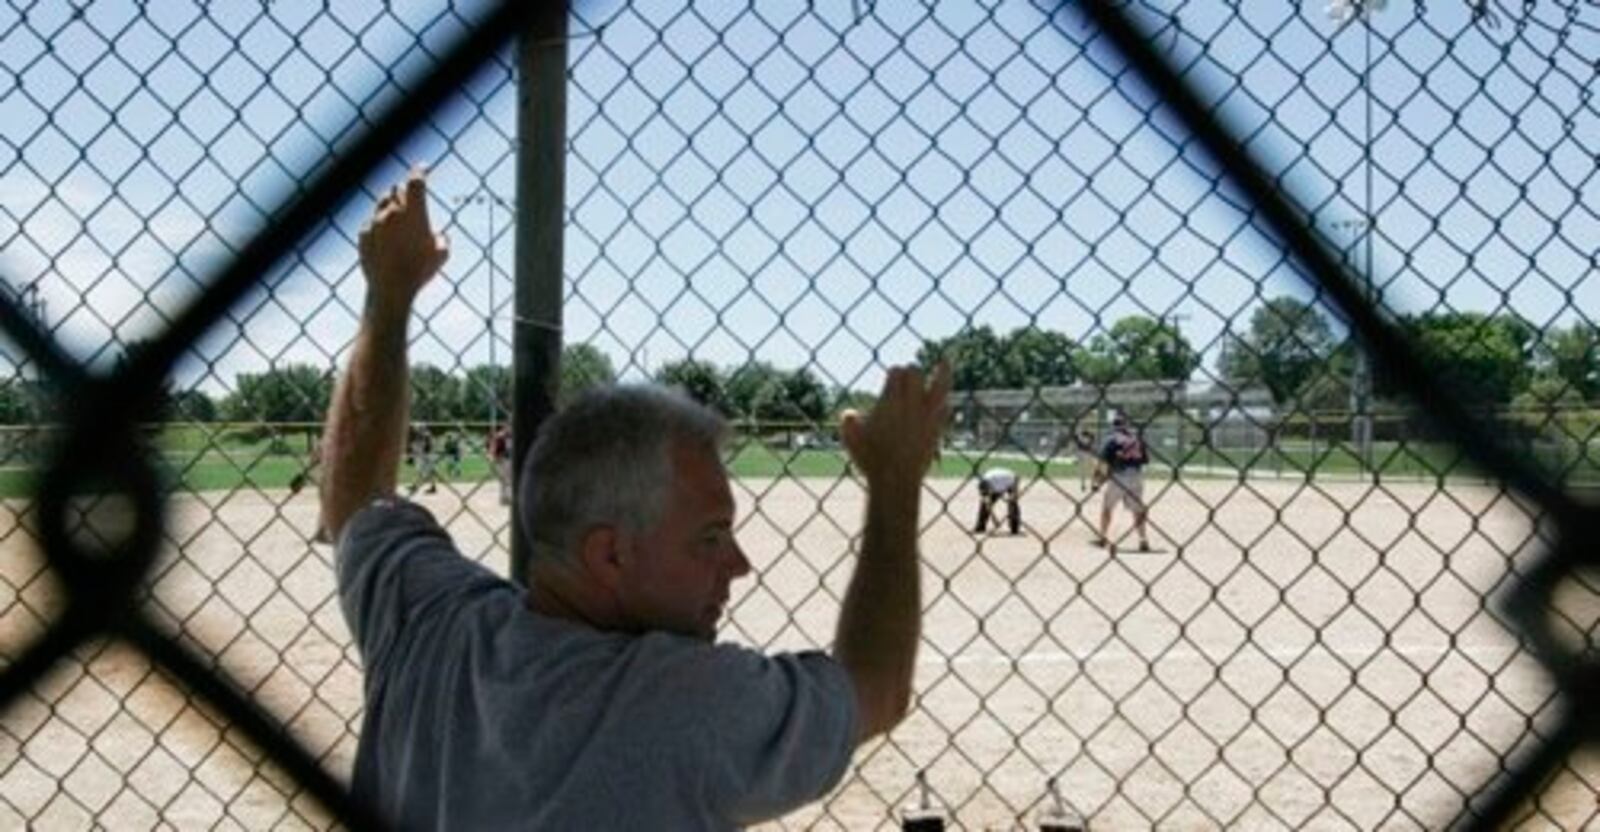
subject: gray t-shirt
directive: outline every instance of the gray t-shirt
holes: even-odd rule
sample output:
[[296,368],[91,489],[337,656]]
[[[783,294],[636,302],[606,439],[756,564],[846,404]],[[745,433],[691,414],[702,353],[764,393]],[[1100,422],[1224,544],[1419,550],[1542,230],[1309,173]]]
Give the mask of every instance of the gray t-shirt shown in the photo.
[[857,715],[851,682],[840,664],[821,652],[769,655],[661,632],[637,636],[604,632],[527,610],[522,589],[463,557],[427,510],[401,500],[378,500],[351,518],[336,553],[341,603],[365,662],[366,707],[354,771],[353,792],[402,829],[729,829],[773,818],[824,795],[842,778],[853,751]]

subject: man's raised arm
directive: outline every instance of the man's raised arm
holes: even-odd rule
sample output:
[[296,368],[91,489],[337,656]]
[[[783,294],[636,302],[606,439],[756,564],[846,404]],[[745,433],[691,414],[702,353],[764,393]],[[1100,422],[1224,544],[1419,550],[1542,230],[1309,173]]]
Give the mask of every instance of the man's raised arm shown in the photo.
[[947,399],[951,381],[950,367],[941,361],[929,385],[915,368],[902,367],[890,369],[881,397],[867,417],[848,410],[841,419],[841,436],[852,460],[867,480],[867,505],[859,559],[845,595],[838,624],[834,654],[853,680],[860,717],[858,742],[886,732],[901,721],[909,709],[921,621],[920,567],[917,544],[922,481],[936,453],[948,412]]
[[367,283],[367,294],[347,369],[336,387],[326,422],[322,449],[321,532],[336,543],[347,520],[369,500],[395,491],[409,408],[409,391],[407,326],[415,296],[449,256],[447,240],[433,232],[428,219],[426,182],[422,171],[413,171],[404,185],[395,187],[378,202],[373,217],[359,235],[360,264]]

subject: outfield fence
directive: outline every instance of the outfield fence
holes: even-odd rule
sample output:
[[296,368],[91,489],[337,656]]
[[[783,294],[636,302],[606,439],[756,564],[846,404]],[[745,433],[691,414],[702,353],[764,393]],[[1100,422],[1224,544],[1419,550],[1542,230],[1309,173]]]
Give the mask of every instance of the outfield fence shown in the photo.
[[[512,424],[518,457],[563,387],[562,342],[629,381],[693,360],[729,371],[725,403],[757,364],[775,380],[749,394],[749,408],[830,398],[799,422],[742,428],[731,452],[741,539],[757,571],[736,590],[722,637],[768,650],[828,647],[863,497],[833,440],[832,412],[871,393],[887,365],[953,351],[963,367],[947,452],[927,485],[923,538],[925,627],[912,716],[891,735],[862,748],[839,788],[777,828],[893,828],[919,809],[967,830],[1083,820],[1095,828],[1591,828],[1600,822],[1595,476],[1600,206],[1600,15],[1582,1],[1238,2],[657,3],[628,0],[576,3],[360,3],[10,3],[0,16],[0,574],[0,828],[373,828],[377,819],[345,791],[362,718],[361,667],[334,596],[330,551],[318,542],[311,436],[362,304],[353,240],[378,192],[415,163],[429,166],[433,218],[452,238],[450,265],[420,301],[411,354],[451,404],[418,398],[415,417],[460,431],[464,464],[416,490],[469,557],[510,574],[519,540],[484,458],[483,436]],[[1156,459],[1147,483],[1153,553],[1137,553],[1120,514],[1112,549],[1091,547],[1108,495],[1090,491],[1070,438],[1120,410],[1142,425]],[[997,463],[1022,473],[1022,535],[975,531],[972,474]]]

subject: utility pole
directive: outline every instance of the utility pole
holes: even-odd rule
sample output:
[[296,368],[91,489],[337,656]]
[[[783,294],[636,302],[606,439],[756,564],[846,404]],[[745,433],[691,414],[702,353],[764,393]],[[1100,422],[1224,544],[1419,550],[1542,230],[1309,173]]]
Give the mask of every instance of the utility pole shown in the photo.
[[[1375,305],[1378,301],[1373,281],[1373,255],[1372,236],[1376,229],[1376,218],[1373,211],[1373,96],[1371,86],[1373,31],[1372,15],[1386,8],[1387,0],[1332,0],[1328,8],[1329,16],[1342,27],[1354,18],[1360,20],[1364,34],[1365,59],[1359,79],[1365,107],[1362,159],[1365,178],[1363,215],[1359,218],[1334,221],[1331,227],[1350,235],[1363,244],[1364,261],[1361,278],[1364,300]],[[1370,471],[1374,463],[1372,450],[1373,428],[1371,411],[1371,360],[1365,345],[1357,341],[1350,389],[1351,439],[1363,468]],[[1347,248],[1345,254],[1348,263],[1351,250]]]
[[[1186,377],[1180,381],[1176,395],[1169,395],[1168,404],[1174,407],[1177,417],[1174,421],[1174,439],[1177,463],[1173,465],[1173,475],[1175,479],[1181,478],[1181,462],[1187,455],[1187,444],[1185,440],[1185,428],[1189,418],[1188,395],[1190,380]],[[1182,323],[1192,316],[1187,312],[1172,312],[1163,316],[1163,321],[1170,318],[1172,325],[1175,349],[1184,342],[1181,330]]]
[[[1372,466],[1371,365],[1370,355],[1365,345],[1357,340],[1354,351],[1349,403],[1352,417],[1351,428],[1351,443],[1356,449],[1360,464],[1369,471]],[[1362,285],[1364,297],[1369,301],[1374,301],[1371,280],[1372,256],[1371,236],[1372,222],[1370,217],[1333,221],[1331,227],[1351,237],[1351,245],[1345,248],[1346,260],[1351,259],[1357,242],[1363,244],[1365,261]]]
[[[41,330],[45,330],[49,327],[46,318],[46,303],[40,291],[38,281],[23,286],[19,291],[4,283],[0,283],[0,295],[18,306],[24,314],[29,319]],[[25,353],[16,365],[20,376],[25,379],[24,369],[30,366],[35,368],[36,376],[35,380],[43,380],[43,376],[37,375],[37,365],[27,359]]]
[[41,329],[47,328],[46,313],[46,301],[42,298],[37,281],[24,287],[22,293],[22,305]]
[[487,213],[487,239],[484,245],[485,258],[488,270],[487,308],[484,317],[485,329],[488,339],[488,362],[490,370],[488,405],[489,435],[493,435],[497,429],[499,407],[497,378],[496,341],[494,325],[497,309],[496,294],[497,272],[495,257],[496,227],[495,222],[495,205],[512,210],[513,204],[483,186],[470,192],[452,197],[452,203],[456,205],[485,205]]

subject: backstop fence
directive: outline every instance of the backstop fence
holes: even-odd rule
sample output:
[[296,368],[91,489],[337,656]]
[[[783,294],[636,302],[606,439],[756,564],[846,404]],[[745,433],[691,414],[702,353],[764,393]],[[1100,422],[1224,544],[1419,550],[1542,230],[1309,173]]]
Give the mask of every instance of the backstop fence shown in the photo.
[[[722,637],[770,650],[828,646],[863,498],[832,433],[838,408],[867,403],[887,364],[954,356],[959,402],[924,504],[925,628],[913,715],[889,737],[862,748],[839,790],[776,824],[786,828],[892,828],[912,805],[971,830],[1083,818],[1097,828],[1591,828],[1600,814],[1593,478],[1600,375],[1600,193],[1600,13],[1582,1],[1289,2],[580,3],[562,21],[529,2],[8,3],[0,18],[0,546],[0,827],[58,829],[370,827],[375,819],[345,791],[361,719],[361,668],[335,601],[329,549],[315,543],[316,426],[362,301],[353,240],[377,192],[415,163],[429,166],[434,217],[454,242],[447,273],[422,296],[412,340],[415,423],[404,481],[472,557],[506,572],[513,534],[487,449],[495,433],[595,381],[654,378],[683,386],[740,425],[729,459],[755,574],[736,590]],[[1149,547],[1137,546],[1122,507],[1090,487],[1092,454],[1119,411],[1148,439]],[[1022,475],[1022,534],[974,529],[974,474],[1001,465]]]

